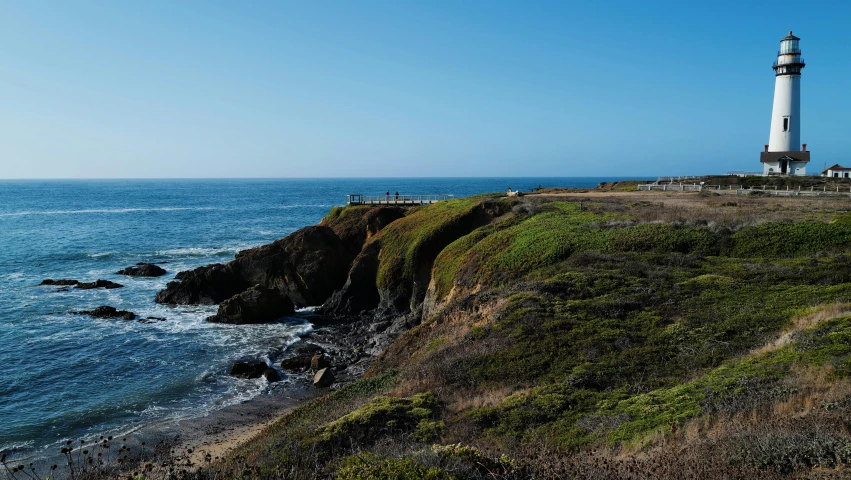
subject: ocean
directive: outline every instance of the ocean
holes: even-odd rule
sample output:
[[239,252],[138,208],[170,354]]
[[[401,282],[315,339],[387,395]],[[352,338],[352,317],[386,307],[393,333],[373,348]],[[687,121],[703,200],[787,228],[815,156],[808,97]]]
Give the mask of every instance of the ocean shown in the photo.
[[[303,316],[296,315],[271,324],[239,326],[204,323],[204,318],[215,312],[216,306],[167,306],[154,304],[154,296],[177,272],[216,262],[229,262],[238,251],[274,241],[304,226],[317,223],[333,206],[345,204],[345,194],[380,195],[384,193],[467,195],[516,189],[528,191],[535,187],[592,187],[615,178],[571,178],[314,179],[226,180],[148,180],[0,181],[0,450],[18,458],[54,453],[62,441],[123,434],[145,425],[201,415],[270,392],[267,381],[235,379],[227,375],[229,364],[235,360],[260,358],[278,363],[289,345],[313,328]],[[109,305],[147,317],[166,318],[155,323],[97,319],[72,313],[101,305]],[[103,279],[121,283],[125,288],[82,290],[37,285],[45,278],[89,281]],[[138,262],[161,262],[169,274],[156,278],[134,278],[113,273]]]

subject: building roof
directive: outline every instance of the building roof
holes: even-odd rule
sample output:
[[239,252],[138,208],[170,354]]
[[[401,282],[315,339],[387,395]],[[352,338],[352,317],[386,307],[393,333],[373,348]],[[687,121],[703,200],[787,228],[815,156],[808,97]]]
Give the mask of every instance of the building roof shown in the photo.
[[779,161],[785,157],[789,160],[799,162],[810,162],[810,151],[787,151],[783,152],[761,152],[760,157],[760,163]]
[[824,173],[830,170],[833,171],[847,171],[851,170],[851,168],[847,167],[843,167],[838,164],[836,164],[823,170],[821,173]]
[[781,41],[788,40],[800,40],[800,38],[793,35],[791,30],[790,30],[788,35],[782,39],[781,40]]

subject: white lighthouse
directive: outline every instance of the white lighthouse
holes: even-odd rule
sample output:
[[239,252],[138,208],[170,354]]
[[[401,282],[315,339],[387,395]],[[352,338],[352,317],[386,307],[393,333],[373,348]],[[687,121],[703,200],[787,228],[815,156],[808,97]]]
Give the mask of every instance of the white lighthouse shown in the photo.
[[800,107],[800,90],[801,72],[805,65],[799,45],[800,39],[791,32],[780,41],[780,48],[777,59],[773,66],[776,76],[775,89],[769,141],[760,157],[763,167],[763,175],[787,174],[792,175],[806,175],[806,163],[810,161],[810,153],[806,149],[806,144],[800,144],[800,128],[801,124]]

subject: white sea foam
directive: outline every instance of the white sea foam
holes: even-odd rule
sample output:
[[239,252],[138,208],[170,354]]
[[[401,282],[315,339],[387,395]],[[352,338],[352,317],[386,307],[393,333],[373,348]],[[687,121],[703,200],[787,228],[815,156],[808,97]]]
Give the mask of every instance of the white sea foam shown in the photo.
[[302,208],[329,208],[335,206],[330,204],[294,204],[290,205],[282,205],[275,207],[281,209]]
[[0,444],[0,452],[31,448],[34,444],[36,443],[32,440],[24,442],[16,443],[10,443]]
[[233,246],[217,247],[193,247],[177,248],[161,250],[157,250],[155,253],[160,256],[178,256],[201,257],[211,256],[229,253],[233,253],[234,254],[246,249],[252,248],[257,246],[257,244],[251,243],[246,243]]
[[19,212],[4,213],[0,213],[0,217],[30,216],[31,215],[61,215],[78,214],[101,213],[115,214],[141,212],[160,212],[183,211],[189,210],[194,211],[225,210],[225,208],[215,207],[158,207],[156,208],[114,208],[92,209],[68,210],[23,211]]

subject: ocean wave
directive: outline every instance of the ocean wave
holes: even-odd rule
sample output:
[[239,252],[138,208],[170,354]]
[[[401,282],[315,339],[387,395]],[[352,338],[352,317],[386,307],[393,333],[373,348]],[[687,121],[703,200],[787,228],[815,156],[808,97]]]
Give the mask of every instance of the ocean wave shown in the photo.
[[301,208],[330,208],[336,205],[330,204],[293,204],[291,205],[282,205],[275,207],[280,209]]
[[15,443],[0,443],[0,452],[6,452],[27,449],[33,447],[35,443],[33,440],[23,442]]
[[246,249],[250,249],[258,245],[254,244],[241,244],[236,246],[214,247],[191,247],[177,248],[161,250],[158,250],[154,253],[159,256],[167,255],[172,256],[204,257],[230,253],[234,254]]
[[100,213],[123,213],[146,212],[194,211],[225,210],[225,208],[217,207],[157,207],[155,208],[114,208],[92,209],[66,210],[25,211],[6,213],[0,213],[0,217],[26,216],[33,215],[60,215],[77,214]]
[[111,256],[116,254],[118,252],[114,252],[110,251],[111,252],[103,252],[87,254],[88,257],[95,258]]

